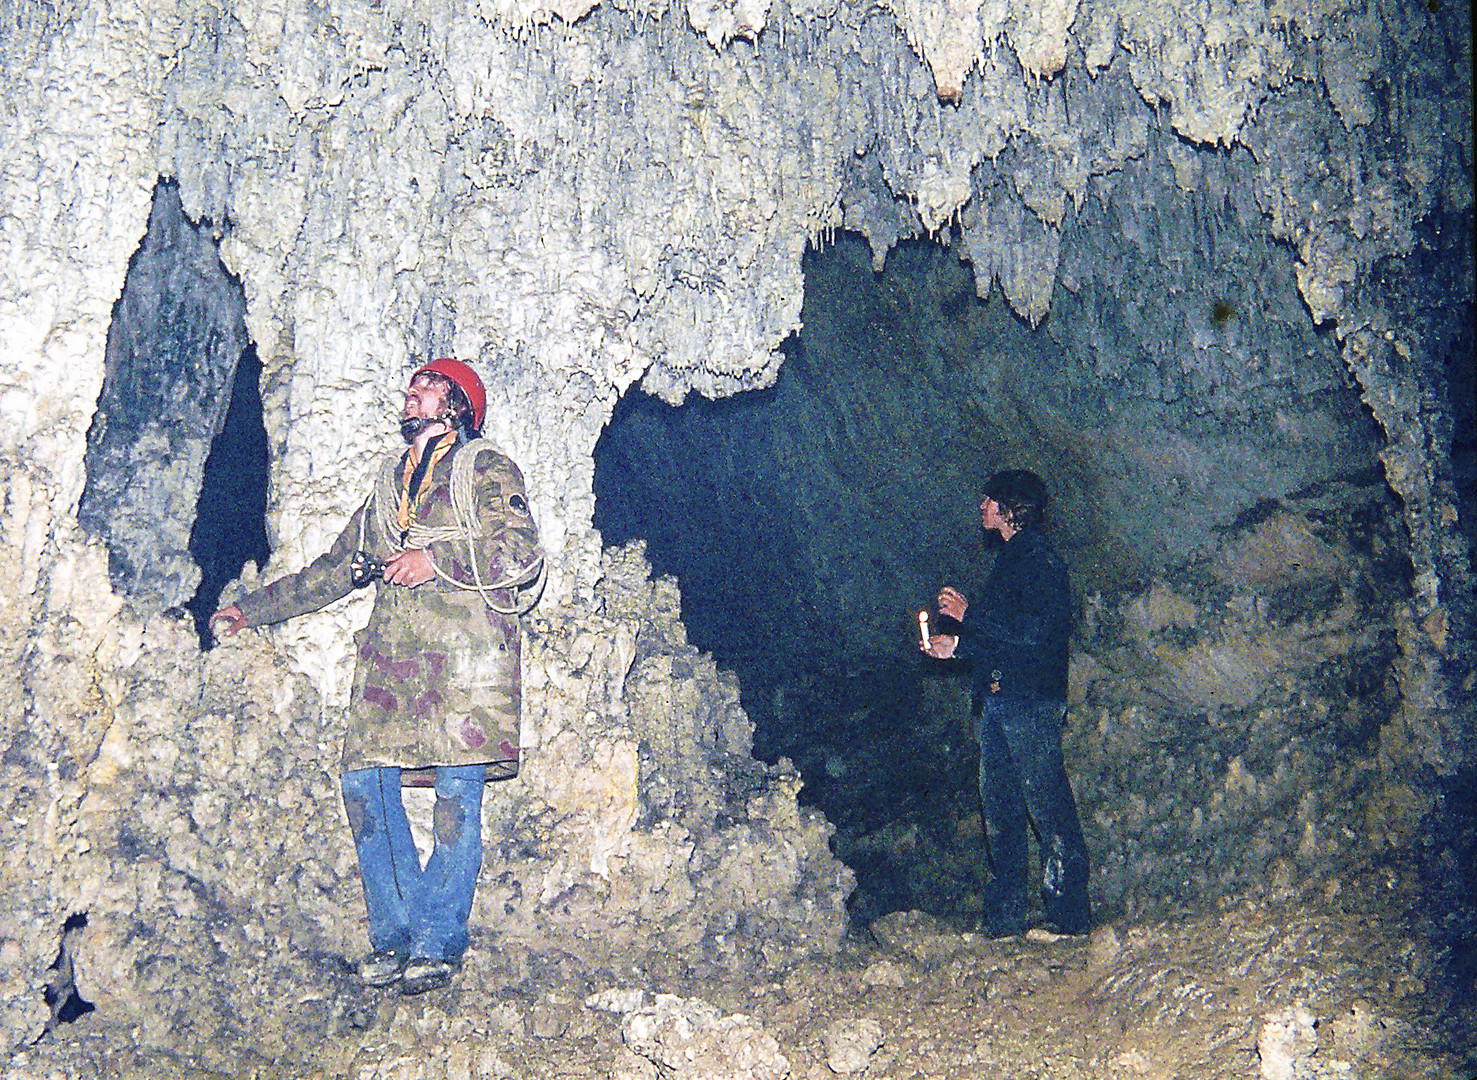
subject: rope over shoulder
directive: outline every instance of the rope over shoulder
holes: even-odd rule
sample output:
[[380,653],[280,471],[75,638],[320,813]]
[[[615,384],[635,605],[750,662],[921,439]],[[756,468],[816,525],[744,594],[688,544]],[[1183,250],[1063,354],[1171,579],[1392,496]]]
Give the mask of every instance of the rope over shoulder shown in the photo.
[[[546,574],[546,564],[542,553],[526,566],[514,568],[492,583],[482,581],[475,541],[486,535],[476,512],[475,465],[478,457],[487,451],[503,456],[497,447],[484,438],[464,444],[453,455],[449,488],[454,525],[430,526],[413,520],[402,541],[393,508],[398,505],[399,485],[399,460],[393,455],[388,458],[377,480],[373,501],[374,519],[383,539],[391,549],[424,548],[435,542],[465,541],[475,582],[468,584],[451,577],[431,562],[437,577],[462,591],[476,591],[490,610],[505,615],[522,615],[532,608],[542,590]],[[528,601],[505,607],[493,600],[492,593],[528,585],[535,586],[527,591]],[[361,515],[361,550],[367,537],[366,513]]]

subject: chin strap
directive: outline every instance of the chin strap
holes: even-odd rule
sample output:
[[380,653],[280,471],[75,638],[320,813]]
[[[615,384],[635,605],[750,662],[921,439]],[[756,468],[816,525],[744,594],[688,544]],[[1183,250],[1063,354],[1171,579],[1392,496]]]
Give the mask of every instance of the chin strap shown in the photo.
[[401,420],[399,427],[402,436],[407,443],[411,443],[430,426],[437,423],[443,424],[456,434],[459,444],[467,441],[455,413],[447,412],[435,417],[414,417]]

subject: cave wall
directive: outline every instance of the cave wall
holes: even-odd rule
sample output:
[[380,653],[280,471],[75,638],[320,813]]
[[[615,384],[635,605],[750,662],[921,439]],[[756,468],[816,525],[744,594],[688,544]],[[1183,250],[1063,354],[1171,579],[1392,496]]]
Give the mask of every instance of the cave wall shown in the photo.
[[[259,635],[201,654],[185,619],[158,616],[123,630],[97,712],[102,742],[80,776],[72,764],[52,782],[82,784],[84,797],[55,804],[48,827],[63,843],[46,882],[12,877],[13,901],[51,892],[88,917],[71,950],[76,992],[141,1047],[183,1054],[223,1073],[239,1067],[243,1047],[297,1062],[318,1058],[325,1029],[333,1028],[349,959],[365,951],[359,879],[338,789],[338,742],[345,720],[304,675],[283,672],[281,646]],[[750,723],[740,707],[735,680],[686,643],[671,579],[652,582],[639,545],[607,554],[593,610],[540,613],[529,621],[524,674],[540,744],[515,780],[488,786],[483,803],[484,869],[470,918],[474,940],[462,978],[471,986],[497,986],[537,967],[570,971],[668,971],[675,960],[695,970],[777,965],[835,949],[846,927],[850,873],[829,852],[830,824],[795,801],[801,780],[791,769],[762,766],[749,755]],[[423,790],[406,794],[407,812],[422,842],[432,830],[432,798]],[[31,1002],[18,993],[10,1020],[13,1041],[35,1036]],[[9,975],[12,993],[32,985],[19,972]],[[44,942],[51,928],[38,924],[29,934]],[[353,1055],[352,1041],[330,1049]]]
[[1196,897],[1336,895],[1360,870],[1416,843],[1431,805],[1429,778],[1391,767],[1386,745],[1400,713],[1394,666],[1411,593],[1407,540],[1398,524],[1398,504],[1376,475],[1367,470],[1263,501],[1232,523],[1198,556],[1134,589],[1093,595],[1085,602],[1065,740],[1101,860],[1094,870],[1101,896],[1131,911],[1155,910]]
[[[772,390],[711,403],[693,400],[679,412],[644,401],[619,411],[598,452],[607,477],[597,477],[597,522],[609,539],[650,538],[661,569],[680,575],[704,601],[687,605],[695,640],[731,661],[762,665],[766,654],[786,654],[785,666],[812,673],[865,670],[909,659],[914,616],[944,581],[976,582],[990,557],[979,541],[977,493],[986,476],[1002,467],[1031,467],[1050,479],[1053,529],[1072,560],[1078,593],[1124,589],[1216,545],[1219,535],[1251,506],[1340,477],[1379,471],[1382,439],[1330,337],[1319,334],[1299,299],[1286,256],[1231,215],[1206,253],[1183,238],[1200,201],[1176,198],[1169,161],[1161,157],[1144,190],[1157,191],[1164,210],[1093,201],[1064,239],[1063,256],[1132,290],[1123,299],[1086,285],[1057,299],[1051,319],[1034,330],[998,297],[976,302],[977,282],[959,244],[917,243],[892,251],[886,274],[873,275],[866,243],[847,233],[806,259],[805,330],[782,346],[787,362]],[[1127,248],[1116,238],[1136,229],[1141,239]]]
[[[546,648],[564,662],[616,632],[598,619],[609,569],[594,531],[591,451],[618,395],[636,380],[668,400],[767,385],[776,376],[779,344],[798,324],[804,244],[843,224],[866,235],[880,259],[897,238],[959,224],[982,291],[998,285],[1016,312],[1039,324],[1060,292],[1124,289],[1062,259],[1063,237],[1094,187],[1149,183],[1124,165],[1162,150],[1184,190],[1223,170],[1252,187],[1263,232],[1282,246],[1313,319],[1335,325],[1342,354],[1387,440],[1381,456],[1409,528],[1416,591],[1400,637],[1401,737],[1388,740],[1388,769],[1455,768],[1462,750],[1451,687],[1469,629],[1466,566],[1442,444],[1441,382],[1425,337],[1371,268],[1409,255],[1429,213],[1470,214],[1470,32],[1462,5],[1329,4],[1322,8],[898,3],[889,10],[822,4],[411,5],[406,3],[28,4],[0,5],[5,233],[0,289],[4,573],[0,573],[0,779],[7,796],[0,1004],[7,1041],[30,1039],[45,1021],[40,986],[68,914],[86,908],[108,931],[78,971],[146,1015],[165,987],[123,942],[158,935],[149,956],[184,950],[207,981],[215,961],[173,916],[189,896],[219,906],[234,936],[270,932],[306,951],[344,943],[277,891],[237,893],[190,862],[220,806],[148,816],[126,844],[105,810],[145,806],[176,783],[180,760],[204,762],[202,732],[221,725],[193,696],[197,658],[188,635],[123,612],[109,584],[105,550],[77,527],[87,442],[105,376],[109,323],[160,176],[176,180],[185,214],[223,229],[222,260],[245,289],[247,328],[260,356],[272,465],[272,573],[294,569],[333,535],[357,502],[410,364],[434,353],[471,357],[489,378],[489,433],[522,465],[553,563],[543,616],[557,623]],[[256,781],[260,796],[329,813],[335,720],[347,687],[348,628],[367,613],[353,602],[269,634],[259,663],[292,671],[287,679],[233,683],[244,716],[273,716],[292,731],[279,765],[303,784]],[[529,704],[555,745],[586,762],[612,752],[581,722],[589,711],[622,729],[616,747],[640,746],[623,670],[611,659],[611,678],[561,697],[531,678]],[[816,948],[833,939],[844,878],[818,851],[807,870],[773,876],[751,905],[783,922],[795,882],[811,882]],[[609,762],[592,792],[535,782],[534,795],[625,844],[642,815],[608,794]],[[792,782],[776,774],[759,787],[753,813],[815,852],[818,825],[793,815]],[[290,852],[340,916],[351,910],[343,844]],[[233,832],[239,866],[271,865],[282,856],[258,829]],[[139,564],[168,564],[181,541],[176,528],[133,540]],[[643,890],[682,840],[666,838],[626,884]],[[695,766],[669,738],[658,770],[676,777]],[[565,868],[600,895],[599,865]],[[638,904],[617,889],[601,919]],[[108,892],[115,874],[138,874],[139,888]],[[577,924],[551,935],[578,956]],[[703,736],[741,760],[741,744]],[[244,1016],[270,1015],[265,995]]]
[[[1408,853],[1423,846],[1443,861],[1453,895],[1466,886],[1446,854],[1458,840],[1429,817],[1431,785],[1391,771],[1383,748],[1400,696],[1392,668],[1410,594],[1407,553],[1394,498],[1379,479],[1366,475],[1267,502],[1227,530],[1202,554],[1136,586],[1087,595],[1075,633],[1063,747],[1090,853],[1095,918],[1164,919],[1245,900],[1319,902],[1356,897],[1369,879],[1408,889],[1417,875]],[[977,779],[978,746],[971,727],[968,684],[936,664],[917,662],[910,671],[873,674],[871,692],[845,712],[813,693],[790,724],[813,750],[795,754],[816,803],[836,825],[835,850],[857,873],[854,919],[914,908],[963,921],[980,917],[985,888]],[[1411,918],[1445,911],[1412,901]]]

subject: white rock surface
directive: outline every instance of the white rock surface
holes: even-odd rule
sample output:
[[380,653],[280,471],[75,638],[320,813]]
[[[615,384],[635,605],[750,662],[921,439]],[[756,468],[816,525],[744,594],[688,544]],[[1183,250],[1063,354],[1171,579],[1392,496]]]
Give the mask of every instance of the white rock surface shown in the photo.
[[658,1065],[665,1075],[694,1080],[781,1080],[790,1074],[790,1064],[779,1051],[778,1043],[754,1019],[742,1014],[723,1016],[717,1008],[699,999],[686,999],[667,994],[657,994],[655,1005],[635,1011],[626,1020],[622,1031],[626,1046]]
[[[1437,207],[1470,211],[1470,62],[1455,63],[1446,42],[1470,39],[1462,6],[1335,2],[1319,7],[1105,3],[1070,5],[900,3],[887,9],[754,5],[336,2],[123,0],[109,4],[10,6],[0,47],[0,331],[0,785],[8,802],[0,826],[0,1037],[9,1048],[35,1039],[49,1019],[42,988],[69,915],[88,912],[77,977],[99,1006],[136,1019],[142,1042],[219,1047],[298,1038],[262,1018],[319,976],[313,953],[354,951],[357,898],[334,787],[335,742],[361,603],[349,603],[204,659],[180,620],[120,615],[102,549],[76,523],[113,311],[161,176],[177,181],[185,213],[226,231],[221,257],[245,290],[245,321],[260,357],[272,463],[270,576],[303,565],[361,500],[374,453],[393,437],[393,403],[409,366],[434,353],[470,357],[488,377],[492,436],[524,468],[553,567],[544,604],[530,626],[528,706],[543,737],[520,788],[488,800],[507,874],[481,890],[477,920],[523,948],[556,940],[575,957],[631,947],[659,925],[663,948],[828,950],[840,936],[848,878],[827,850],[827,825],[796,806],[797,777],[754,767],[734,685],[679,640],[675,588],[647,585],[639,554],[602,559],[592,520],[592,449],[620,393],[638,379],[668,401],[764,386],[776,377],[779,343],[800,325],[802,250],[844,222],[865,232],[880,258],[900,236],[960,225],[968,247],[1022,317],[1041,322],[1057,292],[1090,280],[1070,237],[1089,196],[1121,206],[1126,246],[1159,214],[1195,216],[1140,160],[1211,202],[1229,200],[1292,259],[1296,294],[1319,322],[1335,322],[1344,361],[1388,440],[1382,462],[1407,514],[1416,593],[1399,618],[1401,711],[1389,736],[1388,801],[1409,822],[1430,805],[1420,770],[1454,768],[1464,745],[1444,681],[1445,597],[1470,593],[1440,446],[1434,337],[1374,270],[1418,250],[1417,224]],[[1378,42],[1379,72],[1339,41]],[[1134,308],[1133,290],[1107,279],[1090,285]],[[198,446],[184,468],[160,471],[161,482],[191,484]],[[756,927],[735,944],[734,896]],[[1176,346],[1172,362],[1193,373],[1202,354]]]
[[881,1023],[871,1017],[857,1020],[837,1020],[827,1028],[825,1040],[827,1065],[832,1072],[842,1075],[854,1074],[866,1068],[871,1059],[883,1042],[883,1029]]
[[1260,1062],[1260,1074],[1263,1080],[1295,1080],[1299,1077],[1314,1075],[1314,1065],[1309,1059],[1318,1051],[1319,1039],[1316,1030],[1316,1017],[1304,1005],[1298,1004],[1265,1016],[1257,1036],[1257,1050]]

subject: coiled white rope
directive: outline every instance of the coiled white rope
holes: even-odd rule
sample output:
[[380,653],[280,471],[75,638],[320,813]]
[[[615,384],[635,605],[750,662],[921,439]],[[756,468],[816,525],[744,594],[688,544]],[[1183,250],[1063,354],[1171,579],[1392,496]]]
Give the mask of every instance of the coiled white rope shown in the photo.
[[[392,457],[381,472],[374,497],[375,519],[389,547],[396,550],[428,547],[431,543],[465,540],[475,583],[467,584],[448,575],[432,560],[433,571],[442,580],[461,590],[477,592],[490,610],[505,615],[521,615],[531,608],[542,590],[547,568],[542,554],[527,566],[514,568],[492,583],[482,582],[476,540],[484,534],[476,514],[475,459],[484,450],[498,452],[495,446],[482,438],[461,446],[453,458],[449,488],[454,524],[435,527],[413,520],[407,530],[401,530],[394,511],[399,502],[399,460]],[[530,599],[526,605],[501,606],[491,597],[494,592],[530,584],[535,586],[526,592]],[[365,522],[361,519],[361,550],[365,540]]]

